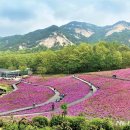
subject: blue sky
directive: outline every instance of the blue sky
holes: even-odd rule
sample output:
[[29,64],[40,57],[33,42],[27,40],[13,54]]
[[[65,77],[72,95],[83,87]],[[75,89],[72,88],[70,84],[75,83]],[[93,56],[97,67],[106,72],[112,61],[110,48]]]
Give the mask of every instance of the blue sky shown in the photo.
[[130,22],[130,0],[7,0],[0,0],[0,36],[4,36],[18,34],[24,34],[31,31],[38,29],[44,28],[51,25],[58,25],[58,26],[62,25],[71,21],[81,21],[89,23],[91,23],[102,26],[110,24],[113,24],[118,21],[123,20]]

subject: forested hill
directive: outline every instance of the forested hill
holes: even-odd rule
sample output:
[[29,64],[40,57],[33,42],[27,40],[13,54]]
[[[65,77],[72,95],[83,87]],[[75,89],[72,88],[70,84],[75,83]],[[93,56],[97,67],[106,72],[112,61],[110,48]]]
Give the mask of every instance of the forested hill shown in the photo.
[[32,69],[34,73],[42,74],[46,73],[48,74],[65,73],[69,74],[72,73],[87,72],[92,71],[107,70],[123,68],[130,67],[130,49],[128,46],[116,44],[109,43],[103,43],[99,43],[94,45],[88,44],[81,44],[77,46],[72,46],[64,47],[63,49],[55,51],[50,50],[38,52],[36,53],[30,53],[10,52],[0,53],[0,68],[17,69],[19,69],[23,70],[28,67]]
[[94,25],[89,23],[74,21],[59,27],[54,25],[47,28],[34,31],[24,35],[17,35],[5,37],[0,37],[0,51],[9,50],[21,50],[28,49],[28,48],[37,50],[43,48],[41,49],[53,48],[51,49],[56,49],[60,48],[64,46],[82,43],[83,42],[93,43],[99,41],[105,41],[121,43],[125,44],[130,45],[130,23],[124,21],[120,21],[112,25],[106,26],[102,26],[104,27]]

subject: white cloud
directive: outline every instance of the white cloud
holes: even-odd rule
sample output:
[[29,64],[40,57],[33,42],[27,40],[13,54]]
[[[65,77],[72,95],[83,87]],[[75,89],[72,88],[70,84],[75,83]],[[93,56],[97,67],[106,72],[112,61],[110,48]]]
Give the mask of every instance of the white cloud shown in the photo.
[[103,25],[112,24],[120,20],[123,20],[130,21],[129,13],[130,11],[130,1],[128,0],[116,0],[64,0],[21,0],[23,1],[17,0],[9,0],[11,1],[4,0],[0,0],[0,36],[16,34],[23,34],[34,30],[43,28],[47,27],[51,25],[61,25],[71,21],[80,21],[87,22],[103,26]]

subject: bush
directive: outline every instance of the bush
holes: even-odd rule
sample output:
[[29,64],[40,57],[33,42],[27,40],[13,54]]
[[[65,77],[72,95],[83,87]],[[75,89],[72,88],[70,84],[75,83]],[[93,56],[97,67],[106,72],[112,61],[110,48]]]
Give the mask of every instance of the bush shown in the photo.
[[[56,130],[51,127],[45,127],[44,130],[54,130]],[[43,130],[44,129],[37,129],[39,130]]]
[[36,128],[30,125],[29,124],[26,128],[26,130],[38,130]]
[[48,126],[48,119],[47,118],[42,116],[37,116],[39,117],[34,117],[32,120],[34,125],[40,128],[42,128]]
[[54,126],[54,130],[72,130],[71,126],[70,128],[70,123],[67,121],[65,121],[61,123],[62,124],[55,127]]
[[98,127],[94,125],[83,125],[82,128],[82,130],[98,130]]
[[0,120],[0,127],[3,127],[4,124],[2,120]]
[[67,119],[70,123],[70,128],[71,126],[72,130],[81,130],[82,128],[82,124],[83,126],[85,122],[85,118],[80,116],[76,117],[70,117]]
[[50,121],[50,126],[55,126],[63,124],[61,123],[64,122],[65,118],[64,118],[61,116],[53,116],[51,120]]
[[31,123],[26,119],[24,118],[18,122],[10,123],[6,123],[1,120],[0,121],[2,128],[2,130],[130,130],[130,125],[128,125],[128,124],[124,126],[116,125],[115,122],[110,119],[103,119],[97,118],[90,120],[85,119],[85,117],[78,116],[76,117],[67,117],[63,118],[62,116],[53,116],[50,121],[50,126],[47,125],[49,124],[47,118],[43,117],[44,116],[40,116],[38,117],[34,117],[31,122]]
[[[18,124],[17,123],[9,124],[11,123],[6,123],[3,127],[2,129],[5,130],[18,130]],[[23,128],[23,130],[24,130],[24,129]]]
[[130,130],[130,125],[125,125],[127,126],[124,126],[123,130]]
[[95,128],[95,130],[101,130],[99,129],[108,130],[114,130],[113,125],[112,127],[112,122],[110,120],[106,119],[100,119],[96,118],[96,119],[91,120],[93,121],[88,122],[86,127],[88,127],[88,130],[91,130],[94,126]]
[[22,118],[18,123],[18,130],[22,130],[26,129],[26,128],[29,124],[29,122],[26,118]]
[[114,126],[113,124],[114,130],[123,130],[123,126],[118,125],[114,124]]

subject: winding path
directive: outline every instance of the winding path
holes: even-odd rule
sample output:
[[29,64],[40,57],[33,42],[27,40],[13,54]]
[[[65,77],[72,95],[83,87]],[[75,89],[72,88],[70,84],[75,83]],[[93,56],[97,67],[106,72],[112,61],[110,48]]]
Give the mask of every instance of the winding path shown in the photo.
[[[68,107],[70,107],[79,103],[87,99],[93,95],[97,90],[96,86],[95,86],[91,83],[78,77],[78,76],[73,75],[72,77],[75,78],[75,79],[80,81],[86,84],[90,87],[90,91],[87,95],[80,99],[68,104]],[[61,109],[59,108],[58,108],[53,111],[46,112],[36,113],[27,114],[17,115],[13,115],[16,116],[29,116],[34,115],[32,116],[37,115],[38,115],[51,112],[55,112]],[[44,103],[43,104],[44,106]]]
[[[1,111],[0,116],[2,116],[16,112],[27,110],[39,107],[45,105],[49,103],[54,102],[58,99],[60,98],[60,92],[56,90],[53,90],[55,89],[49,86],[45,86],[43,87],[47,87],[52,90],[52,91],[56,94],[47,101],[43,103],[35,105],[35,107],[33,106],[26,107],[17,109],[4,112],[2,112]],[[16,84],[19,84],[17,83],[12,85],[14,89],[15,92],[17,89],[18,89]],[[19,81],[19,83],[20,83],[20,82]]]
[[97,88],[91,83],[78,77],[78,76],[73,75],[73,79],[74,78],[86,84],[89,84],[87,85],[91,88],[89,89],[92,89],[87,95],[80,99],[68,104],[68,107],[75,105],[87,99],[93,95],[97,90]]

